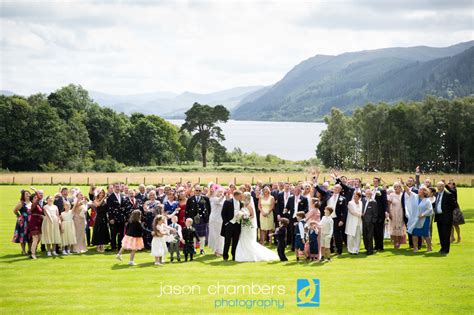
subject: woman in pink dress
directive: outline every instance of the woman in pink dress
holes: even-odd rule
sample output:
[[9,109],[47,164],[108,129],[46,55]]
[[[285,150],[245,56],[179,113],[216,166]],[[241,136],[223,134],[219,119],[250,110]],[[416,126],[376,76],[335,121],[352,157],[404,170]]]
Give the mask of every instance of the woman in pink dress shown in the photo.
[[402,194],[402,188],[400,183],[396,182],[393,187],[395,191],[388,196],[389,212],[389,219],[390,217],[389,226],[389,232],[392,240],[396,249],[400,248],[400,244],[402,243],[404,234],[405,234],[404,214],[401,202]]

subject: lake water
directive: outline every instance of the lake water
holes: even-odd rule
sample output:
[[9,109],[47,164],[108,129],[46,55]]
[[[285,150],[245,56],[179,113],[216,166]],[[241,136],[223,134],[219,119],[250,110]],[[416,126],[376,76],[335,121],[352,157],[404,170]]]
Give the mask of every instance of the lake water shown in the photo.
[[[226,138],[223,144],[230,151],[237,147],[241,148],[245,152],[255,152],[261,155],[272,154],[288,160],[303,160],[315,157],[315,150],[320,138],[320,132],[326,129],[325,123],[287,122],[247,121],[240,121],[230,120],[226,123],[221,125],[223,133]],[[174,124],[180,126],[185,120],[168,120]]]

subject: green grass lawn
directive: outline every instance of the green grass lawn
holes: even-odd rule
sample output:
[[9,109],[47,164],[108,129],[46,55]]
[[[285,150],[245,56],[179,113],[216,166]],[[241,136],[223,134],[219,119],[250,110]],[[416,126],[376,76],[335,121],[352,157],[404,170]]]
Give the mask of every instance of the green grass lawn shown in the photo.
[[[199,256],[194,262],[166,264],[162,267],[155,267],[149,252],[139,253],[136,258],[137,266],[127,266],[128,255],[124,255],[124,262],[118,262],[112,254],[98,254],[92,247],[87,254],[53,258],[40,254],[38,260],[34,261],[20,255],[20,245],[11,243],[15,221],[12,210],[18,199],[21,186],[0,186],[0,314],[23,313],[214,313],[222,312],[289,313],[315,312],[334,313],[474,313],[473,265],[474,261],[474,189],[459,188],[460,203],[466,219],[466,224],[462,226],[462,243],[452,245],[450,254],[446,257],[436,254],[440,247],[436,229],[434,226],[434,253],[425,253],[425,248],[416,255],[408,250],[406,245],[395,251],[387,240],[385,252],[368,257],[363,254],[351,256],[346,253],[327,264],[296,262],[293,255],[289,255],[290,262],[254,263],[224,262],[210,254]],[[320,308],[297,308],[296,303],[296,281],[300,278],[320,278]],[[270,285],[283,286],[285,293],[281,295],[209,294],[207,290],[218,283],[231,290],[233,285]],[[274,307],[248,309],[240,307],[215,308],[215,300],[234,299],[274,299],[285,304],[281,310]],[[196,285],[194,294],[160,296],[160,284],[167,285]],[[45,194],[57,192],[57,186],[44,186]]]

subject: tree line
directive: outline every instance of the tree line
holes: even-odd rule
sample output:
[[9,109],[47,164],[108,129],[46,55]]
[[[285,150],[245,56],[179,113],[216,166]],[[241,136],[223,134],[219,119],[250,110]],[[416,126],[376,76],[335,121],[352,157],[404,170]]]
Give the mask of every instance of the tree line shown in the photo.
[[420,102],[401,102],[394,105],[389,105],[385,103],[369,104],[355,110],[351,116],[346,115],[336,108],[332,109],[330,115],[324,118],[328,128],[322,132],[320,141],[316,149],[316,155],[326,167],[346,169],[392,171],[411,171],[419,164],[425,170],[436,172],[449,172],[470,173],[474,172],[474,97],[457,98],[450,100],[432,97],[428,97]]
[[46,171],[66,170],[77,171],[117,171],[125,165],[136,166],[161,165],[195,160],[200,158],[200,151],[199,143],[190,143],[193,139],[191,134],[184,130],[180,132],[178,127],[155,115],[145,115],[137,112],[130,116],[99,105],[90,98],[88,92],[80,86],[71,84],[57,90],[49,95],[35,94],[26,98],[21,96],[0,96],[0,154],[1,168],[17,171],[41,170]]

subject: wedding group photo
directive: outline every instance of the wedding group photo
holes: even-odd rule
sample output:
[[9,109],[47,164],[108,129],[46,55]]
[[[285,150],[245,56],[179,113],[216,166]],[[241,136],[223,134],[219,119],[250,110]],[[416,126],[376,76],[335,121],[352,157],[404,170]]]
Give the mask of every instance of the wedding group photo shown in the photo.
[[474,12],[473,0],[446,1],[304,0],[151,0],[147,1],[121,0],[0,0],[0,314],[239,314],[243,313],[328,314],[469,314],[474,312]]

